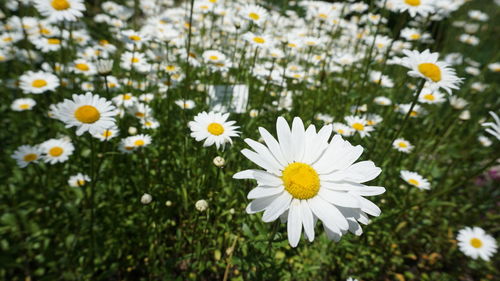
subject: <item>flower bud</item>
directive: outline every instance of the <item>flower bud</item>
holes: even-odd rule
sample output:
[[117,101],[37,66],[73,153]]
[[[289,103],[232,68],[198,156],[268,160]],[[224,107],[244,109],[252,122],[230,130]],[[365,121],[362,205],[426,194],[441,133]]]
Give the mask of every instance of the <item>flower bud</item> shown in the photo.
[[218,167],[223,167],[225,164],[225,159],[219,156],[216,156],[213,160],[214,165]]
[[207,201],[203,200],[198,200],[195,204],[196,209],[201,212],[205,211],[208,207],[208,205]]
[[151,203],[152,199],[152,196],[150,194],[146,193],[144,193],[141,198],[141,203],[146,205],[147,204]]

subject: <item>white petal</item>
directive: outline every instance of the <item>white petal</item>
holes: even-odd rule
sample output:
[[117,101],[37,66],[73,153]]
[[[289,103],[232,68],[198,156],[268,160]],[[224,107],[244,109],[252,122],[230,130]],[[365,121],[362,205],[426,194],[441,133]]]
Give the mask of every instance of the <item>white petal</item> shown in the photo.
[[293,156],[293,160],[297,162],[302,162],[304,153],[305,145],[305,131],[304,126],[302,121],[299,117],[295,117],[292,124],[291,141],[292,150]]
[[287,227],[287,231],[289,243],[292,247],[296,247],[300,239],[302,230],[302,217],[301,213],[300,200],[294,198],[290,205],[288,216]]
[[340,211],[336,207],[325,201],[321,197],[317,196],[308,200],[309,207],[316,216],[329,228],[333,230],[339,229],[344,230],[348,230],[348,225],[347,221]]
[[269,187],[257,186],[257,187],[253,189],[248,193],[247,198],[250,199],[254,199],[266,197],[276,195],[282,192],[283,192],[284,188],[283,186],[277,187]]
[[362,161],[357,163],[356,163],[349,167],[345,171],[345,176],[344,180],[349,181],[360,183],[366,182],[371,180],[377,177],[381,173],[381,169],[375,166],[372,161]]
[[359,200],[352,195],[344,191],[336,191],[330,190],[326,188],[321,188],[318,195],[320,196],[326,201],[335,205],[344,207],[353,208],[359,208],[360,204]]
[[294,159],[293,159],[291,139],[291,132],[289,127],[286,121],[283,117],[278,117],[277,122],[277,131],[278,139],[282,153],[287,163],[292,163]]
[[311,243],[313,241],[315,237],[315,233],[314,228],[315,222],[313,216],[313,215],[306,200],[301,200],[301,205],[300,203],[302,219],[305,233]]
[[358,200],[360,200],[361,206],[361,210],[373,216],[379,216],[381,212],[380,208],[374,204],[374,203],[362,197],[358,197]]
[[247,207],[246,210],[247,213],[250,214],[256,213],[262,211],[268,207],[278,196],[278,195],[274,196],[266,197],[251,201]]
[[282,153],[280,145],[276,139],[265,129],[260,127],[259,130],[260,133],[269,150],[271,151],[273,155],[282,166],[286,166],[288,163],[284,157]]
[[289,208],[292,197],[288,192],[283,192],[273,201],[265,211],[261,219],[265,222],[271,222],[275,220],[285,211]]

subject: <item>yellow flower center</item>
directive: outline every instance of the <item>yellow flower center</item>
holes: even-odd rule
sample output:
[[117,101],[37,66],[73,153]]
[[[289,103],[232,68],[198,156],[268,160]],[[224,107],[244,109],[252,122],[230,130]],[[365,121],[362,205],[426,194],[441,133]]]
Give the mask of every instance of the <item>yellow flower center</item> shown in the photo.
[[339,129],[336,131],[340,134],[344,134],[345,133],[344,130],[340,129]]
[[284,169],[281,177],[284,183],[285,189],[287,191],[296,199],[309,199],[315,196],[319,191],[320,184],[320,180],[318,175],[316,171],[309,165],[304,163],[296,162],[291,164],[290,164]]
[[169,66],[166,66],[166,70],[169,71],[174,71],[175,70],[175,66],[171,65],[167,65]]
[[103,136],[106,138],[110,137],[111,135],[112,137],[112,132],[110,130],[106,130],[102,133],[102,137]]
[[54,45],[58,45],[60,44],[60,40],[56,38],[51,38],[47,39],[48,44]]
[[141,118],[145,116],[145,114],[141,112],[137,112],[136,111],[135,116]]
[[219,59],[218,56],[213,55],[208,57],[210,58],[208,59],[213,60],[218,60]]
[[49,155],[54,156],[52,157],[57,157],[61,155],[64,151],[61,147],[56,146],[54,147],[49,150]]
[[318,13],[318,17],[322,19],[327,19],[328,17],[328,15],[323,13],[320,13],[319,15]]
[[138,36],[136,35],[132,35],[128,37],[130,40],[136,41],[140,41],[142,39]]
[[255,43],[261,44],[265,43],[265,39],[261,37],[254,37],[253,40]]
[[51,2],[51,6],[56,10],[59,11],[66,10],[70,8],[70,3],[66,0],[54,0]]
[[437,82],[441,81],[441,71],[439,67],[436,64],[432,63],[423,63],[418,66],[418,70],[425,76],[435,82]]
[[141,139],[137,140],[134,142],[135,147],[136,146],[142,146],[146,143]]
[[221,124],[217,123],[211,123],[211,125],[210,123],[207,129],[210,134],[218,136],[220,135],[224,132],[224,128]]
[[89,66],[87,64],[83,63],[79,63],[75,65],[75,69],[76,68],[82,71],[87,71],[89,70]]
[[124,100],[129,100],[133,97],[129,94],[124,94],[123,97]]
[[404,0],[405,3],[412,6],[419,6],[421,3],[421,1],[419,0]]
[[138,63],[140,61],[137,57],[133,57],[131,60],[132,63]]
[[4,37],[3,40],[5,42],[10,42],[14,39],[13,38],[9,36],[10,37]]
[[109,43],[110,42],[104,39],[103,39],[99,41],[99,44],[102,46],[108,45]]
[[47,84],[47,82],[45,80],[41,79],[37,79],[32,82],[32,86],[36,88],[40,88],[46,86]]
[[22,104],[18,106],[20,107],[18,108],[23,109],[29,109],[30,106],[27,104]]
[[80,186],[84,186],[85,184],[85,180],[81,179],[77,180],[77,185]]
[[410,114],[411,117],[415,117],[418,116],[418,112],[416,111],[412,111]]
[[475,248],[481,248],[483,243],[482,242],[480,239],[476,238],[472,238],[470,241],[471,246]]
[[424,99],[431,101],[434,101],[435,99],[435,97],[431,94],[426,94],[425,96],[424,94]]
[[33,153],[29,153],[31,154],[26,154],[23,158],[24,161],[26,162],[30,162],[36,160],[38,157],[38,155]]
[[413,179],[409,179],[408,182],[409,183],[415,186],[418,186],[419,184],[419,182],[417,180]]
[[253,13],[249,13],[249,15],[248,15],[251,19],[256,20],[256,21],[260,19],[260,16],[258,14],[251,12]]
[[352,126],[352,128],[356,129],[354,130],[363,131],[364,129],[364,125],[360,123],[354,123]]
[[400,148],[405,148],[409,146],[404,142],[399,142],[398,145]]
[[415,34],[417,33],[413,34],[409,37],[412,38],[410,39],[417,40],[421,38],[421,35],[419,34]]
[[74,114],[75,118],[79,121],[83,123],[90,124],[96,122],[100,117],[100,113],[94,106],[88,105],[84,105],[80,107],[74,112]]

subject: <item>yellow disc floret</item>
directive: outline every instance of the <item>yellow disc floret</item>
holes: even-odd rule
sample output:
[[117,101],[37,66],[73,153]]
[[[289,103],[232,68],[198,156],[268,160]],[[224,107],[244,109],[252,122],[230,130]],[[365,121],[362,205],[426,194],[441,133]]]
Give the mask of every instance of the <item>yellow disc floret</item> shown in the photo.
[[316,196],[319,191],[320,185],[320,181],[319,177],[317,173],[310,165],[304,163],[296,162],[289,165],[284,169],[282,174],[282,178],[285,188],[294,198],[299,199],[308,199]]
[[437,82],[441,81],[441,71],[439,67],[436,64],[432,63],[421,63],[423,64],[419,64],[418,69],[423,75],[435,82]]
[[224,128],[221,124],[217,123],[212,123],[208,125],[207,129],[210,134],[218,136],[224,133]]
[[470,241],[471,246],[475,248],[481,248],[483,243],[482,242],[480,239],[476,238],[472,238]]
[[419,6],[421,3],[421,1],[419,0],[404,0],[405,3],[412,6]]
[[51,2],[51,6],[56,10],[59,11],[66,10],[70,8],[70,3],[66,0],[54,0]]
[[88,105],[83,105],[76,110],[74,114],[75,118],[79,121],[83,123],[87,123],[88,124],[96,122],[100,117],[100,113],[94,106]]
[[57,157],[61,155],[64,151],[61,147],[55,146],[56,147],[52,147],[49,151],[49,155],[53,157]]

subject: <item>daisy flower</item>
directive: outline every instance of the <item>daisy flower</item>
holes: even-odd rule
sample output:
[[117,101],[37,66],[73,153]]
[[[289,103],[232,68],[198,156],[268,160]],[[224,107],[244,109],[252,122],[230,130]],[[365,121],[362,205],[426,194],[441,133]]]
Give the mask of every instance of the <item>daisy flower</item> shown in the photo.
[[82,59],[78,59],[74,61],[73,66],[73,72],[77,74],[83,74],[89,76],[93,75],[97,73],[97,71],[95,67],[92,63],[85,61],[87,60]]
[[458,232],[457,238],[459,247],[462,252],[466,255],[475,259],[480,258],[488,262],[492,256],[496,253],[497,249],[497,244],[495,239],[490,235],[485,232],[482,228],[476,227],[465,227]]
[[266,35],[263,34],[259,35],[249,32],[243,35],[243,39],[244,39],[249,42],[252,46],[264,48],[268,48],[272,46],[272,42],[270,37]]
[[498,139],[496,140],[500,140],[500,119],[497,114],[493,113],[495,112],[490,111],[489,113],[492,117],[494,120],[494,122],[490,122],[482,123],[481,125],[485,127],[488,127],[485,131]]
[[423,88],[420,94],[419,95],[418,101],[421,103],[432,104],[436,104],[443,103],[445,100],[445,95],[437,90],[434,90],[430,88]]
[[202,112],[194,117],[194,121],[190,121],[188,124],[191,130],[191,137],[192,137],[199,141],[205,140],[202,146],[207,147],[215,144],[217,148],[222,147],[228,142],[232,144],[231,137],[235,137],[239,136],[239,132],[237,130],[240,126],[233,126],[236,121],[227,121],[229,113],[224,114],[213,112]]
[[40,146],[44,154],[43,158],[44,162],[52,164],[61,163],[67,161],[70,155],[73,155],[74,147],[70,140],[63,138],[61,139],[51,139],[43,142]]
[[401,64],[411,70],[407,74],[413,77],[418,77],[426,79],[432,88],[436,89],[438,88],[442,88],[450,94],[452,89],[457,89],[462,80],[463,79],[457,77],[455,71],[449,67],[447,63],[442,61],[438,61],[439,53],[432,53],[428,50],[426,50],[421,53],[417,51],[403,50],[403,53],[407,56],[401,59]]
[[434,0],[394,0],[393,3],[395,5],[395,9],[400,10],[398,11],[403,12],[408,11],[408,13],[412,16],[410,17],[415,17],[417,14],[423,17],[425,17],[429,14],[435,12],[435,8],[433,5]]
[[77,127],[76,135],[80,136],[87,131],[92,134],[96,134],[103,131],[108,128],[112,127],[115,123],[114,115],[118,114],[111,102],[97,95],[88,92],[84,95],[79,95],[73,94],[72,100],[66,99],[61,103],[57,105],[54,113],[57,119],[58,119],[65,123],[67,128],[73,127]]
[[393,144],[393,148],[401,152],[408,153],[412,152],[411,151],[414,147],[410,142],[401,138],[397,138],[399,139],[394,140]]
[[348,126],[352,128],[354,132],[359,134],[362,138],[366,136],[369,136],[372,131],[374,130],[373,126],[368,125],[368,123],[365,117],[355,116],[347,116],[346,115],[345,120]]
[[145,118],[140,120],[142,125],[144,129],[155,129],[159,127],[160,125],[160,123],[156,120],[155,119],[150,117],[151,118]]
[[195,106],[196,105],[194,101],[192,100],[176,100],[175,103],[177,105],[183,109],[193,109]]
[[126,140],[127,146],[131,146],[135,149],[136,149],[147,146],[150,144],[151,144],[151,137],[148,135],[144,134],[141,134],[133,136],[126,138]]
[[137,101],[137,98],[130,93],[124,93],[126,94],[121,94],[112,98],[113,103],[117,106],[120,107],[120,106],[129,107],[133,106]]
[[261,219],[265,222],[271,222],[279,218],[287,222],[288,241],[292,247],[297,247],[303,229],[308,240],[312,242],[315,237],[315,224],[317,219],[321,220],[328,238],[337,241],[348,231],[358,235],[363,233],[358,221],[366,225],[369,221],[367,214],[378,216],[381,211],[376,205],[363,197],[385,193],[385,188],[361,184],[376,178],[382,171],[371,161],[362,161],[354,164],[364,150],[361,146],[353,146],[337,134],[329,141],[332,131],[332,125],[325,125],[318,133],[312,124],[306,130],[301,119],[297,117],[293,121],[291,130],[284,118],[279,117],[277,121],[277,141],[264,127],[259,129],[265,145],[250,139],[244,140],[254,151],[247,149],[242,150],[244,156],[265,170],[244,170],[232,176],[236,179],[257,179],[258,186],[250,191],[247,197],[252,200],[245,210],[250,214],[265,211]]
[[35,72],[31,71],[28,71],[19,77],[20,82],[19,86],[23,92],[23,93],[28,94],[41,94],[47,91],[53,91],[60,86],[59,79],[54,74],[47,72],[41,71]]
[[34,99],[28,98],[21,98],[13,101],[13,102],[11,105],[11,109],[14,111],[25,111],[30,110],[36,105],[36,101]]
[[409,184],[418,188],[422,190],[428,190],[430,189],[430,185],[429,181],[417,173],[405,170],[402,170],[400,173],[402,179],[408,183]]
[[118,136],[119,135],[119,131],[117,127],[115,126],[111,127],[95,133],[91,135],[101,141],[107,141]]
[[69,186],[74,187],[82,187],[87,183],[91,181],[90,177],[87,175],[80,173],[77,174],[72,176],[71,176],[68,181]]
[[37,49],[39,49],[44,53],[46,53],[60,50],[60,49],[62,45],[62,41],[58,38],[52,38],[38,37],[31,40]]
[[30,164],[33,163],[37,163],[39,159],[40,159],[42,155],[42,151],[39,146],[21,145],[23,146],[18,147],[11,156],[12,158],[16,160],[18,166],[22,168],[24,168]]
[[48,17],[48,22],[71,21],[75,21],[79,18],[83,16],[83,11],[85,11],[85,6],[82,0],[34,0],[35,7],[43,16]]
[[490,69],[490,71],[495,72],[500,72],[500,62],[496,62],[494,63],[488,64],[488,69]]
[[389,98],[383,96],[379,96],[375,98],[374,97],[374,102],[379,105],[384,106],[389,106],[393,103],[392,102]]
[[353,128],[342,123],[336,122],[334,122],[333,125],[333,131],[345,137],[347,137],[352,136],[355,132],[355,130]]
[[249,20],[255,24],[260,25],[265,21],[268,15],[268,13],[263,7],[256,5],[247,5],[241,9],[240,13],[242,17],[248,20]]

